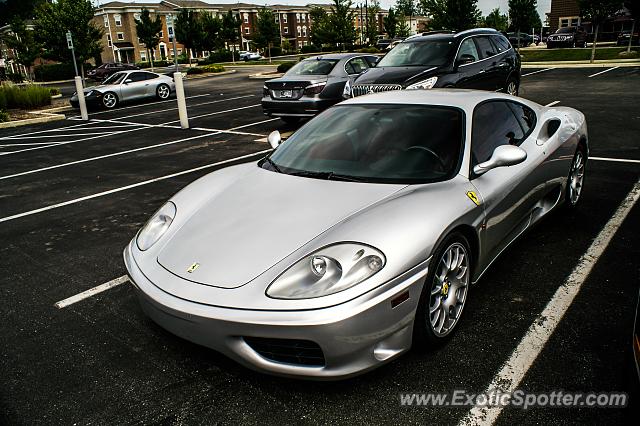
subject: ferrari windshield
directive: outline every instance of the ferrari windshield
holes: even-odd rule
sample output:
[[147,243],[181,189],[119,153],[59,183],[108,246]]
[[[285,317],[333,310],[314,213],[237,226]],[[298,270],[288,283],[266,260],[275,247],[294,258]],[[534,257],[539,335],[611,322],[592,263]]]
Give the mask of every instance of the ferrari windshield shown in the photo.
[[127,74],[128,73],[119,72],[113,74],[106,79],[104,80],[102,84],[117,84],[121,83],[124,78]]
[[323,179],[388,183],[426,183],[450,179],[457,173],[463,145],[463,111],[453,107],[422,105],[358,104],[337,106],[326,111],[301,128],[259,165],[264,168],[277,172]]
[[332,70],[339,60],[335,59],[325,59],[317,58],[315,59],[310,59],[299,62],[286,73],[287,76],[306,75],[328,75]]
[[441,66],[447,63],[452,52],[452,42],[445,40],[432,40],[428,41],[412,41],[400,43],[379,61],[376,67],[390,67],[413,66]]

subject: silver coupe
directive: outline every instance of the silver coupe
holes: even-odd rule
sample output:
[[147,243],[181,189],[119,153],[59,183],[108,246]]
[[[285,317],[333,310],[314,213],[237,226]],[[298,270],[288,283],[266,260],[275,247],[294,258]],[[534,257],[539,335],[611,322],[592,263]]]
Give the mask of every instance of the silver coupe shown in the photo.
[[[171,76],[140,70],[133,70],[129,71],[121,71],[113,74],[106,79],[99,85],[85,88],[84,93],[85,99],[88,106],[100,106],[109,109],[115,108],[121,102],[136,100],[144,98],[156,98],[162,100],[168,99],[175,90],[175,84]],[[70,100],[71,105],[77,108],[79,105],[77,94],[75,92]]]
[[515,239],[556,207],[575,208],[582,194],[588,150],[585,116],[569,107],[545,107],[521,98],[490,92],[439,89],[396,91],[348,99],[311,120],[281,144],[277,131],[268,136],[274,151],[259,161],[224,168],[200,178],[175,195],[154,214],[124,250],[125,263],[144,312],[173,334],[216,350],[255,370],[284,376],[323,379],[345,378],[378,367],[413,347],[432,347],[448,340],[460,321],[471,284],[478,281],[495,258]]

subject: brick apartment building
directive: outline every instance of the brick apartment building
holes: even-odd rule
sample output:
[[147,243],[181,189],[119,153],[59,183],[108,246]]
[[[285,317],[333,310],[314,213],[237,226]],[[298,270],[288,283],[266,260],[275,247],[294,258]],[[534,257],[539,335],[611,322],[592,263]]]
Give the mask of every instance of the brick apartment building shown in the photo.
[[[208,12],[220,18],[230,10],[239,16],[241,21],[240,31],[242,36],[238,47],[242,50],[250,50],[250,43],[255,31],[258,11],[264,6],[247,3],[223,4],[213,4],[195,0],[163,0],[158,3],[128,3],[116,1],[99,5],[96,11],[95,23],[104,27],[102,62],[148,62],[146,47],[137,39],[135,21],[139,18],[143,8],[149,9],[152,17],[159,16],[162,23],[162,30],[159,44],[155,49],[154,58],[173,59],[173,21],[181,9],[189,9],[195,12]],[[309,13],[313,7],[319,6],[331,10],[328,4],[311,4],[306,6],[271,5],[267,7],[273,11],[275,20],[279,24],[282,41],[287,40],[293,49],[298,49],[310,43],[311,18]],[[383,10],[378,13],[376,19],[379,33],[383,32],[383,19],[387,12]],[[354,27],[360,29],[365,19],[360,19],[360,11],[358,8],[354,22]],[[177,42],[176,47],[178,56],[183,54],[184,46]],[[207,56],[209,52],[202,52],[203,56]]]
[[[548,15],[549,24],[551,34],[560,28],[574,26],[583,26],[587,32],[593,33],[593,29],[590,21],[582,18],[578,0],[551,0],[551,9]],[[620,12],[606,21],[599,29],[599,34],[598,39],[603,41],[616,39],[618,33],[623,30],[630,30],[632,21],[620,1],[621,8]]]

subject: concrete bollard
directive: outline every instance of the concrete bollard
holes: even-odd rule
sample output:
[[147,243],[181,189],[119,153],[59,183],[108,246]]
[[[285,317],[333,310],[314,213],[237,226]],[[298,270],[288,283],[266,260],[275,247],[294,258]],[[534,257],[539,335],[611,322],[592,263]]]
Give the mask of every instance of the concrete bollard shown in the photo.
[[81,76],[77,76],[73,79],[75,80],[75,85],[79,103],[80,112],[82,120],[88,120],[88,115],[86,103],[84,95],[84,89]]
[[185,129],[189,128],[189,124],[186,105],[186,101],[184,91],[184,87],[181,72],[175,72],[173,75],[174,80],[176,89],[176,93],[178,110],[181,127]]

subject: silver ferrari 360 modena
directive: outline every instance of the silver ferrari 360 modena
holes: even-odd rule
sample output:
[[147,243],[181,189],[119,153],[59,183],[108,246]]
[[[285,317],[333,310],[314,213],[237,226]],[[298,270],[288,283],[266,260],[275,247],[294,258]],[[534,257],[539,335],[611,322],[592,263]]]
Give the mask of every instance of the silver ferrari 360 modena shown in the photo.
[[345,378],[378,367],[413,347],[431,347],[446,342],[460,321],[471,284],[479,280],[491,263],[511,242],[556,207],[575,208],[581,196],[588,151],[585,115],[569,107],[545,107],[518,97],[488,92],[443,89],[387,92],[350,99],[318,115],[281,144],[277,131],[268,137],[275,150],[261,160],[217,170],[193,182],[170,199],[149,220],[124,250],[125,264],[144,311],[162,327],[183,338],[214,349],[251,368],[276,375],[322,379]]

